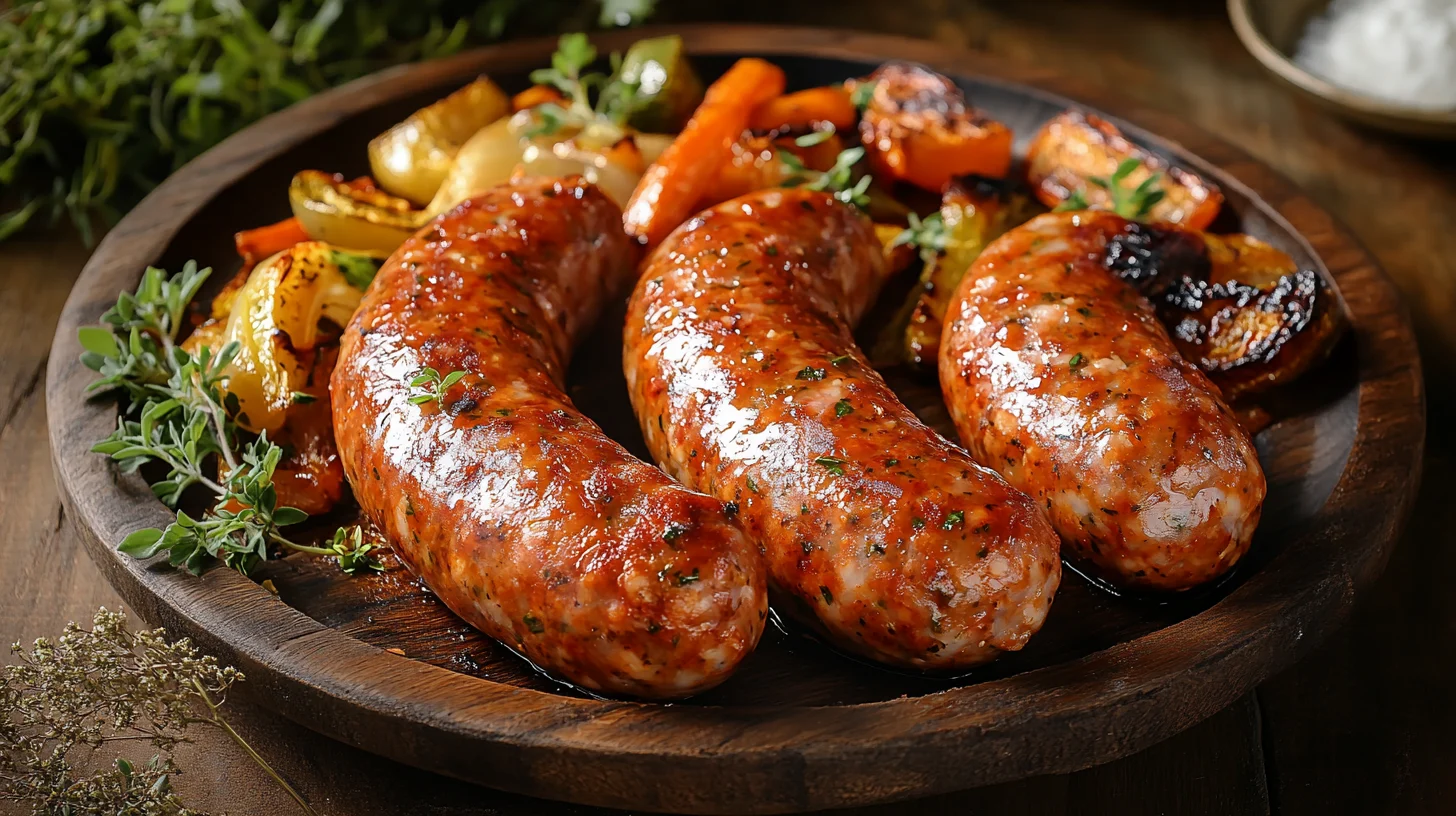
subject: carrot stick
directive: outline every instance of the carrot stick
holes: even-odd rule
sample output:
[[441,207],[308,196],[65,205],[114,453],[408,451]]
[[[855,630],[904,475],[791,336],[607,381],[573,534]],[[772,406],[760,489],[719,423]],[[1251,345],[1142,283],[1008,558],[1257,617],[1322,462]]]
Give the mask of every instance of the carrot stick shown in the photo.
[[235,233],[235,244],[237,251],[247,264],[253,264],[278,252],[310,239],[297,218],[291,218],[262,227]]
[[750,120],[750,128],[756,131],[766,131],[787,128],[811,127],[817,123],[829,121],[839,131],[850,130],[857,118],[857,112],[851,100],[849,91],[842,85],[818,87],[784,95],[768,100],[755,109]]
[[785,75],[779,67],[760,59],[745,58],[739,60],[707,90],[705,97],[680,134],[644,174],[627,205],[624,215],[624,226],[628,234],[648,248],[655,246],[690,215],[694,206],[730,159],[732,146],[748,125],[753,109],[765,101],[780,95],[785,87]]
[[513,112],[531,108],[549,102],[559,102],[563,98],[561,92],[554,87],[543,85],[534,85],[512,97],[511,104]]

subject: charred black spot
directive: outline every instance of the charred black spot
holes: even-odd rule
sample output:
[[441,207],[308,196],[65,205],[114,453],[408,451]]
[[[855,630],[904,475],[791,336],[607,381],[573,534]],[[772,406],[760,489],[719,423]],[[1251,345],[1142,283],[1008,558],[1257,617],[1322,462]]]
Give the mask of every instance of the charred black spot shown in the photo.
[[1151,298],[1156,298],[1183,281],[1207,281],[1211,271],[1211,264],[1204,244],[1196,233],[1129,222],[1126,229],[1108,241],[1103,261],[1104,266]]

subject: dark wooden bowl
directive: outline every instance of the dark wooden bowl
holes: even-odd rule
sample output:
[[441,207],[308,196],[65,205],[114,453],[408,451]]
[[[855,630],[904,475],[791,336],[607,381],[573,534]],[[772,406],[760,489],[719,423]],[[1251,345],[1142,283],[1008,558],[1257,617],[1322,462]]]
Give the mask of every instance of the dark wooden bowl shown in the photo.
[[[1424,421],[1421,372],[1408,319],[1393,286],[1370,257],[1331,217],[1272,171],[1226,144],[1164,115],[1134,108],[1061,77],[916,40],[812,29],[714,25],[680,30],[703,72],[712,74],[743,53],[772,57],[799,87],[860,75],[885,58],[917,59],[958,78],[978,104],[1014,128],[1023,143],[1040,123],[1076,98],[1121,121],[1133,138],[1218,180],[1230,198],[1221,226],[1255,233],[1327,275],[1343,295],[1354,330],[1327,364],[1273,406],[1280,420],[1257,438],[1272,488],[1251,556],[1229,579],[1205,591],[1164,601],[1116,597],[1069,573],[1046,628],[1026,650],[964,678],[928,680],[851,662],[797,632],[774,631],[733,680],[695,701],[671,706],[591,699],[554,684],[455,619],[396,567],[381,577],[349,580],[318,560],[289,558],[268,567],[282,598],[224,568],[198,578],[117,555],[114,545],[138,527],[165,525],[169,516],[138,477],[122,475],[88,447],[111,431],[116,403],[82,398],[91,373],[77,363],[76,327],[92,323],[148,263],[175,267],[188,257],[230,268],[232,231],[286,215],[286,181],[303,167],[363,172],[366,139],[411,110],[484,71],[514,88],[551,53],[550,41],[522,42],[378,74],[302,103],[238,134],[168,179],[105,238],[66,304],[50,360],[47,388],[53,454],[68,516],[108,578],[146,620],[187,636],[247,673],[252,696],[280,713],[332,737],[415,766],[525,794],[610,806],[698,813],[783,812],[886,801],[1089,766],[1132,753],[1208,717],[1299,656],[1337,625],[1384,565],[1411,503],[1420,468]],[[607,319],[573,365],[573,395],[609,432],[643,452],[620,378],[620,316]],[[949,431],[936,384],[891,371],[902,395],[930,421]],[[647,31],[598,36],[603,49],[621,48]]]

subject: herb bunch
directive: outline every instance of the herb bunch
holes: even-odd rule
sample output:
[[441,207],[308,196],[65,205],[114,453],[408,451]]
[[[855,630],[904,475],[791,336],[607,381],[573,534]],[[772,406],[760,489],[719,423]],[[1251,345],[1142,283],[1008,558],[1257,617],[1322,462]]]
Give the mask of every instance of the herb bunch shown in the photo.
[[[123,614],[99,609],[89,631],[71,622],[57,640],[38,639],[28,651],[16,644],[11,648],[19,663],[0,669],[0,801],[30,804],[36,814],[191,814],[171,785],[179,772],[170,755],[179,744],[190,742],[190,727],[200,724],[222,729],[309,814],[315,812],[225,720],[220,712],[230,688],[245,678],[241,673],[197,652],[187,639],[169,643],[163,630],[131,632]],[[156,753],[146,762],[117,758],[104,770],[85,776],[98,750],[115,744],[149,744]]]
[[[1165,197],[1165,192],[1158,187],[1162,173],[1152,173],[1138,185],[1130,187],[1125,184],[1128,177],[1143,165],[1141,161],[1133,156],[1122,160],[1109,177],[1088,177],[1087,182],[1108,192],[1111,202],[1111,211],[1118,215],[1131,220],[1142,220],[1147,218],[1155,205]],[[1077,190],[1054,209],[1058,212],[1090,209],[1090,204],[1081,191]]]
[[[0,10],[0,172],[0,240],[37,219],[71,219],[89,243],[93,219],[112,220],[165,176],[242,126],[317,92],[390,64],[449,55],[467,45],[498,39],[509,24],[523,31],[544,32],[592,12],[593,0],[489,0],[483,3],[450,0],[186,0],[18,0]],[[650,3],[616,1],[601,7],[602,19],[619,25],[650,9]]]
[[[215,559],[247,575],[277,547],[333,558],[350,574],[383,568],[359,534],[337,533],[330,547],[307,546],[287,538],[282,529],[306,521],[307,514],[293,507],[279,507],[272,478],[284,452],[264,434],[248,442],[237,424],[239,401],[225,390],[229,365],[239,348],[232,342],[215,354],[205,346],[194,354],[179,346],[178,338],[186,308],[211,272],[190,262],[174,277],[157,268],[147,268],[135,293],[121,293],[116,304],[102,316],[103,326],[81,328],[82,362],[102,376],[88,388],[91,394],[122,390],[127,398],[127,409],[112,434],[92,449],[108,455],[128,474],[150,465],[164,474],[150,485],[157,498],[176,511],[176,520],[164,530],[152,528],[135,531],[120,543],[118,550],[141,559],[166,551],[171,564],[198,574]],[[177,507],[187,492],[198,485],[213,494],[210,508],[197,519]]]

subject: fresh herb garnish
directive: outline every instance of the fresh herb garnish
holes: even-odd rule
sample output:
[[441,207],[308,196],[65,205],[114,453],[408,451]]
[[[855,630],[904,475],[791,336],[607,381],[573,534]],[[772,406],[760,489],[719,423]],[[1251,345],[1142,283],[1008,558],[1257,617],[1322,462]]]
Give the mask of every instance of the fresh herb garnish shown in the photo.
[[948,512],[942,525],[942,529],[947,530],[952,530],[955,526],[963,524],[964,520],[964,511],[958,510]]
[[827,456],[816,457],[814,462],[823,467],[835,476],[841,476],[845,475],[844,466],[845,460]]
[[414,394],[408,398],[408,402],[415,405],[421,405],[431,402],[441,403],[449,390],[457,383],[466,376],[466,372],[457,370],[443,376],[434,368],[426,367],[419,372],[409,383],[410,389],[424,389],[423,393]]
[[362,291],[367,289],[380,268],[380,261],[367,256],[335,249],[331,251],[331,259],[340,270],[347,282],[353,287]]
[[[1129,176],[1142,166],[1141,159],[1130,157],[1121,161],[1110,177],[1088,177],[1088,183],[1106,190],[1111,200],[1110,210],[1118,215],[1131,220],[1142,220],[1148,217],[1154,206],[1167,195],[1158,185],[1162,177],[1161,173],[1152,173],[1134,188],[1129,188],[1123,184]],[[1082,191],[1073,191],[1069,197],[1055,208],[1057,212],[1089,209],[1090,205]]]
[[1079,352],[1073,355],[1069,360],[1068,364],[1070,370],[1074,372],[1079,370],[1086,365],[1086,360],[1083,354]]
[[201,485],[214,495],[214,505],[197,519],[178,509],[175,521],[164,530],[152,528],[132,532],[117,549],[140,559],[166,551],[172,564],[197,574],[214,558],[246,574],[268,556],[272,545],[300,552],[333,557],[350,572],[379,568],[357,536],[339,539],[329,548],[302,545],[284,536],[280,529],[305,521],[308,515],[293,507],[279,507],[272,479],[284,451],[262,435],[247,443],[238,424],[238,399],[225,391],[229,366],[240,346],[231,342],[215,355],[206,346],[191,354],[177,343],[185,309],[211,272],[190,262],[174,277],[157,268],[147,269],[135,293],[121,293],[115,306],[102,315],[103,326],[80,329],[81,362],[102,375],[87,389],[92,393],[121,390],[130,402],[115,431],[92,450],[109,455],[126,474],[151,464],[164,473],[150,488],[165,505],[176,509],[189,488]]
[[921,259],[926,263],[931,263],[938,254],[945,250],[949,238],[940,212],[935,212],[923,218],[912,212],[907,215],[908,227],[897,235],[889,246],[911,245],[918,248]]
[[638,84],[620,77],[620,54],[611,55],[612,75],[585,71],[596,59],[599,54],[584,33],[562,34],[551,60],[551,67],[534,70],[530,76],[532,82],[553,87],[562,93],[567,104],[545,103],[532,108],[534,121],[526,132],[527,136],[551,135],[569,127],[581,129],[593,124],[620,131],[631,116],[651,102],[650,96],[640,94]]
[[[781,184],[785,187],[803,187],[807,189],[830,192],[836,199],[863,209],[869,205],[868,189],[874,180],[868,173],[856,175],[856,167],[866,154],[864,146],[855,146],[843,150],[838,154],[832,167],[826,171],[809,170],[798,157],[785,150],[777,150],[778,157],[790,175]],[[835,132],[831,129],[795,139],[797,144],[805,138],[812,138],[811,145],[822,142]]]
[[826,370],[822,368],[818,368],[811,366],[806,366],[797,373],[796,379],[803,381],[814,381],[823,380],[826,375]]
[[669,523],[662,534],[663,541],[672,542],[679,538],[688,529],[684,525],[676,523]]
[[857,81],[851,93],[851,103],[858,111],[863,112],[870,105],[879,81]]
[[840,399],[835,405],[835,414],[838,419],[853,413],[854,408],[848,399]]

